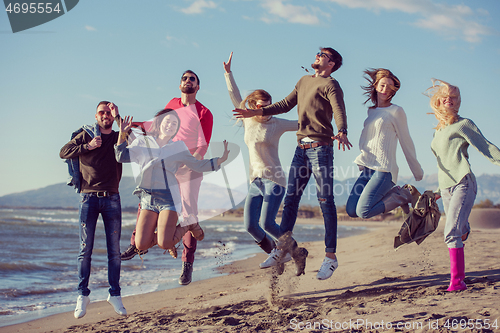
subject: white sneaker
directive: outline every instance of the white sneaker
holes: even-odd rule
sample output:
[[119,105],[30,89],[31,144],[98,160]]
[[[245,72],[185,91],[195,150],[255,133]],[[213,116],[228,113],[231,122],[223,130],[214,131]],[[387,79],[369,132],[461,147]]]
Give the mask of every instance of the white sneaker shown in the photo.
[[325,257],[323,262],[317,274],[317,279],[320,280],[324,280],[330,278],[335,270],[336,270],[338,266],[338,262],[336,259],[332,259],[327,257]]
[[289,262],[292,258],[290,254],[286,252],[286,255],[283,255],[283,251],[275,248],[271,252],[268,257],[264,262],[259,265],[259,267],[263,269],[275,266],[281,263]]
[[127,312],[123,305],[121,298],[121,296],[114,296],[108,295],[107,301],[113,306],[116,313],[120,315],[127,315]]
[[79,295],[77,299],[77,303],[76,307],[74,311],[74,317],[77,319],[84,317],[86,313],[86,308],[90,302],[90,298],[87,296]]

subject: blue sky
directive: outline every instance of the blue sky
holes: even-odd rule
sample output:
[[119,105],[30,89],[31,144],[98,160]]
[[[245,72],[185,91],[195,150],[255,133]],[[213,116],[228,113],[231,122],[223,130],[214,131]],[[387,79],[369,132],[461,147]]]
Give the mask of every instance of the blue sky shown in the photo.
[[[148,120],[172,98],[180,96],[179,79],[184,69],[193,69],[202,80],[198,99],[214,113],[213,141],[227,140],[240,145],[247,161],[242,129],[234,126],[231,117],[232,105],[226,89],[222,64],[233,50],[233,73],[243,95],[257,88],[266,89],[276,102],[289,94],[300,77],[306,74],[300,66],[309,67],[320,45],[333,47],[344,56],[344,64],[334,75],[344,90],[349,129],[349,138],[355,147],[349,152],[335,151],[335,165],[340,179],[357,176],[353,162],[359,152],[358,142],[366,112],[361,87],[364,83],[362,70],[372,67],[384,67],[393,71],[403,84],[393,101],[405,109],[419,160],[427,175],[437,173],[435,158],[430,149],[435,118],[425,113],[430,111],[427,97],[422,94],[430,85],[433,77],[458,85],[462,93],[461,116],[473,119],[490,142],[500,145],[500,114],[496,98],[500,85],[500,3],[488,0],[461,1],[423,0],[323,0],[305,2],[296,0],[184,0],[178,1],[84,0],[68,13],[50,22],[16,34],[12,33],[6,12],[0,13],[0,113],[3,125],[0,150],[0,195],[28,190],[66,181],[66,166],[58,156],[59,150],[69,139],[71,132],[83,124],[93,123],[96,104],[101,100],[111,100],[117,104],[122,115],[133,115],[135,120]],[[280,141],[280,158],[285,168],[289,166],[296,142],[294,133],[286,133]],[[500,169],[470,149],[474,174],[500,174]],[[401,176],[411,175],[402,152],[399,148],[398,161]],[[296,120],[296,109],[282,117]],[[125,175],[131,175],[130,166],[125,166]]]

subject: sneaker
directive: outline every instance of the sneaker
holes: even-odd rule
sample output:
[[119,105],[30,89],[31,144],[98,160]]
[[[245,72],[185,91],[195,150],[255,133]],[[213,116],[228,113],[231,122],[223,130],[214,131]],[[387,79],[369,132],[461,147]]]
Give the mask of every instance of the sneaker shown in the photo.
[[275,266],[282,262],[282,258],[286,257],[283,250],[279,250],[276,248],[271,251],[271,252],[268,257],[264,262],[259,265],[260,268],[263,269]]
[[181,275],[179,278],[179,284],[182,285],[186,285],[190,284],[192,280],[193,264],[194,263],[187,262],[183,262],[183,266]]
[[305,274],[306,259],[308,255],[308,250],[302,247],[297,247],[292,255],[293,260],[294,259],[296,267],[296,276],[301,276],[299,275]]
[[137,254],[142,255],[148,253],[148,250],[141,251],[137,249],[135,245],[131,244],[130,245],[127,249],[127,250],[122,253],[121,254],[121,259],[122,261],[129,260],[136,256]]
[[114,296],[108,295],[107,301],[112,305],[116,313],[120,315],[127,315],[127,312],[123,305],[121,298],[121,296]]
[[74,317],[77,319],[84,317],[86,313],[86,308],[90,302],[90,298],[87,296],[79,295],[77,299],[77,303],[76,307],[74,311]]
[[330,278],[335,270],[336,270],[338,266],[338,262],[337,259],[333,259],[326,257],[325,257],[323,262],[317,274],[317,279],[320,280],[324,280]]

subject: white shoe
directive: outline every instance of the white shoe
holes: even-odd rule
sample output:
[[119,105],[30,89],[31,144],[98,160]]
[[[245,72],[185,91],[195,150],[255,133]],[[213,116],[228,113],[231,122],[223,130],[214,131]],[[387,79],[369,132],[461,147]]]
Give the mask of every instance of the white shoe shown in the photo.
[[288,253],[284,254],[282,250],[279,250],[275,248],[271,252],[266,260],[258,266],[262,269],[272,267],[277,265],[283,263],[290,261],[292,258],[290,254]]
[[114,296],[108,295],[107,301],[113,306],[116,313],[120,315],[127,315],[127,312],[123,305],[121,298],[121,296]]
[[325,257],[323,262],[317,274],[317,279],[320,280],[324,280],[330,278],[335,270],[336,270],[338,266],[338,262],[336,259],[332,259],[327,257]]
[[76,307],[74,311],[74,317],[77,319],[84,317],[86,313],[86,309],[88,305],[90,302],[90,298],[87,296],[79,295],[77,299],[77,303]]

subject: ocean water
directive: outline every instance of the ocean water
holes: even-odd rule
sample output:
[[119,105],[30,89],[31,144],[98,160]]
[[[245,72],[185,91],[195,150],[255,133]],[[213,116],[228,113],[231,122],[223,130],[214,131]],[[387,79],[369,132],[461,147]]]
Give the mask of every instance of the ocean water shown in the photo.
[[[49,315],[73,310],[76,303],[78,282],[76,260],[79,246],[78,225],[78,210],[32,209],[14,209],[0,208],[0,247],[2,251],[0,258],[0,327],[44,317]],[[239,221],[218,221],[213,219],[201,222],[206,238],[198,244],[194,266],[193,281],[210,278],[223,275],[216,268],[231,262],[248,258],[261,251]],[[181,270],[181,245],[178,259],[174,259],[157,246],[153,248],[141,259],[138,255],[131,260],[122,262],[120,284],[123,296],[139,294],[179,287],[178,280]],[[105,300],[108,294],[106,245],[102,222],[99,221],[96,233],[90,281],[91,301]],[[304,225],[296,224],[294,234],[298,242],[319,241],[324,240],[324,225]],[[125,250],[130,242],[130,236],[135,226],[136,213],[123,213],[122,222],[121,250]],[[362,227],[353,227],[339,226],[338,237],[346,237],[367,231]]]

